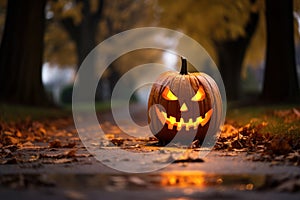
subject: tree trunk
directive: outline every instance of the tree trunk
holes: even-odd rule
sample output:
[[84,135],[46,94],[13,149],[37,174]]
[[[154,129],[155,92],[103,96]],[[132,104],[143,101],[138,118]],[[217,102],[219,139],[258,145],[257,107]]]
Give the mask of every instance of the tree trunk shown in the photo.
[[244,58],[247,48],[254,33],[256,29],[259,17],[259,13],[251,13],[250,19],[245,29],[247,35],[244,37],[240,37],[236,39],[232,40],[222,41],[215,41],[215,45],[217,53],[218,59],[218,64],[226,90],[226,95],[228,100],[238,100],[240,95],[241,75],[241,71]]
[[75,43],[76,45],[77,51],[78,64],[77,66],[79,70],[79,68],[83,61],[93,48],[95,48],[96,44],[96,37],[98,25],[99,21],[101,17],[103,6],[103,0],[98,0],[98,7],[96,12],[92,13],[90,9],[90,6],[89,1],[83,0],[77,0],[77,3],[82,3],[83,6],[82,11],[82,16],[83,16],[82,20],[80,24],[74,24],[73,19],[71,18],[66,18],[61,21],[65,28],[65,29]]
[[79,30],[80,32],[78,40],[74,41],[76,42],[78,61],[78,69],[86,57],[96,46],[96,42],[95,38],[96,36],[97,26],[93,24],[93,22],[88,20],[90,19],[86,17],[87,18],[84,18]]
[[1,101],[24,104],[37,105],[49,104],[42,85],[41,71],[43,55],[43,42],[44,28],[45,12],[44,14],[46,0],[30,0],[26,1],[14,0],[8,0],[7,13],[4,32],[0,49],[0,97]]
[[293,15],[293,1],[291,0],[278,1],[270,0],[266,0],[266,9],[267,31],[267,45],[266,62],[263,91],[262,98],[263,100],[276,102],[295,99],[299,95],[299,91],[296,68],[295,59],[294,34]]
[[[222,42],[217,45],[216,46],[218,58],[218,64],[223,81],[225,86],[227,99],[231,101],[238,100],[240,96],[240,90],[241,72],[242,64],[247,45],[248,42],[247,42],[242,39],[238,39],[238,40]],[[241,41],[240,40],[243,40],[243,42]]]
[[[96,12],[92,13],[90,7],[90,2],[86,0],[77,0],[77,3],[82,3],[83,7],[82,10],[82,14],[83,18],[80,24],[75,24],[72,18],[66,18],[61,20],[61,22],[65,28],[69,35],[76,44],[77,64],[77,70],[79,69],[82,63],[86,57],[96,46],[96,37],[98,26],[99,21],[101,17],[104,0],[98,0],[98,7]],[[97,78],[99,77],[94,77],[95,73],[91,68],[91,73],[89,78],[79,77],[78,81],[82,83],[77,85],[83,84],[88,87],[89,83],[93,78]],[[80,100],[83,102],[90,98],[86,95],[81,95]],[[94,64],[93,60],[89,60],[89,63],[92,67]],[[101,95],[102,94],[96,94]]]

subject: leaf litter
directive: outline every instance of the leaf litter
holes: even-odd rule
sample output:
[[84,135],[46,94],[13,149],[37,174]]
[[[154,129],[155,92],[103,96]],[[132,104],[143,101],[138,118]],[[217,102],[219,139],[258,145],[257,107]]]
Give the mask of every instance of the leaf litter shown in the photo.
[[269,113],[268,114],[279,119],[275,123],[281,123],[285,126],[281,130],[279,127],[279,134],[272,133],[268,130],[277,130],[267,121],[255,119],[251,119],[249,123],[243,126],[234,125],[234,123],[226,123],[223,127],[219,139],[215,146],[215,150],[221,150],[229,152],[247,152],[249,160],[256,161],[265,161],[269,162],[273,165],[282,164],[286,164],[300,166],[300,113],[299,109],[293,108],[292,109],[280,110],[276,110]]
[[[27,119],[21,122],[8,122],[0,121],[0,164],[18,164],[22,167],[43,167],[44,164],[65,164],[78,162],[79,158],[92,156],[85,151],[75,129],[71,118],[62,118],[55,120],[49,120],[39,121]],[[284,164],[300,166],[300,140],[294,134],[286,135],[276,134],[266,131],[271,125],[268,120],[264,120],[251,119],[248,124],[241,126],[236,123],[228,120],[223,127],[219,138],[213,150],[224,151],[226,156],[235,156],[242,152],[246,152],[247,158],[252,161],[260,161],[269,162],[271,165]],[[110,139],[111,143],[101,144],[109,148],[113,148],[111,144],[127,150],[140,152],[142,151],[147,152],[159,149],[158,141],[154,137],[144,138],[132,138],[124,137],[119,129],[106,121],[105,125],[109,133],[106,137]],[[299,177],[282,177],[274,176],[267,178],[266,184],[260,189],[264,190],[273,189],[280,191],[294,192],[299,190],[300,186]],[[283,123],[290,124],[286,131],[300,135],[299,125],[294,126],[295,122],[299,124],[300,118],[300,113],[299,109],[294,108],[285,110],[275,110],[267,114],[277,117]],[[158,158],[156,162],[169,162],[171,158],[175,163],[182,163],[182,164],[205,161],[193,155],[199,150],[197,143],[193,143],[190,148],[185,149],[186,153],[174,161],[174,157],[162,158]],[[16,182],[13,176],[0,177],[0,182],[16,187],[21,187],[28,182],[27,178],[22,175],[15,175],[20,176]],[[164,152],[177,151],[183,150],[179,145],[160,151]],[[33,179],[32,182],[38,181],[38,184],[53,185],[53,183],[40,179]],[[133,179],[132,181],[142,185],[142,181]]]
[[76,162],[78,157],[88,157],[92,155],[80,152],[77,151],[82,149],[82,145],[75,129],[71,118],[60,118],[62,119],[37,121],[28,119],[18,122],[8,122],[0,121],[0,164],[19,164],[30,163],[51,164],[60,164]]
[[[0,121],[0,164],[34,163],[35,162],[59,164],[62,163],[77,162],[77,157],[89,157],[91,155],[85,151],[75,129],[71,118],[61,118],[54,120],[45,120],[41,121],[26,119],[20,122],[8,122]],[[265,130],[272,126],[267,119],[251,119],[248,124],[241,126],[236,123],[228,120],[223,127],[220,135],[214,149],[224,151],[226,156],[235,156],[240,152],[247,152],[247,159],[254,161],[267,161],[273,164],[290,164],[300,166],[300,139],[292,134],[288,135],[274,134]],[[127,150],[139,152],[147,152],[156,150],[160,148],[157,139],[153,137],[143,138],[137,138],[125,136],[119,128],[109,122],[104,122],[101,126],[107,130],[106,138],[110,139],[110,142],[95,141],[95,145],[105,148],[111,148],[120,147]],[[299,123],[300,119],[300,113],[299,109],[293,108],[284,110],[274,110],[268,114],[279,118],[283,123],[290,124],[287,131],[300,134],[299,126],[293,126],[295,122]],[[175,162],[203,162],[203,160],[192,156],[193,152],[199,150],[197,142],[194,142],[189,149],[189,153],[185,154],[185,158],[179,158]],[[170,148],[168,151],[173,151],[184,148],[179,145]]]

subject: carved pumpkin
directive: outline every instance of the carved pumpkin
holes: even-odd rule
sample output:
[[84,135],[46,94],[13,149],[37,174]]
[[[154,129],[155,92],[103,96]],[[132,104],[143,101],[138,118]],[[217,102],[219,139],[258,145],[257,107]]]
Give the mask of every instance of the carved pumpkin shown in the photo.
[[153,85],[148,100],[148,108],[150,128],[155,137],[164,145],[173,142],[189,145],[193,140],[198,140],[201,145],[205,137],[216,109],[220,110],[222,106],[221,98],[219,90],[215,82],[211,77],[204,73],[187,73],[187,63],[186,59],[182,58],[182,64],[180,73],[173,71],[169,71],[161,74]]

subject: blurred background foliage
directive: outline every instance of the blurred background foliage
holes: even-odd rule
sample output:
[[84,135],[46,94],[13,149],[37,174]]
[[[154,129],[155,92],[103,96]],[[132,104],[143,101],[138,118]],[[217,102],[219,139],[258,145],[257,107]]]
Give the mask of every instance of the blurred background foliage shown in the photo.
[[[71,68],[74,75],[86,56],[97,44],[111,36],[126,30],[139,27],[152,26],[164,27],[180,31],[191,37],[203,45],[219,68],[224,78],[225,87],[229,81],[232,85],[227,88],[229,96],[232,100],[240,99],[239,88],[258,91],[262,91],[262,84],[266,47],[266,31],[265,0],[184,0],[87,0],[47,0],[45,11],[45,21],[46,25],[44,37],[44,51],[43,62],[47,64],[43,69],[48,68],[48,72],[43,71],[43,76],[48,77],[51,71],[67,68]],[[113,63],[111,68],[105,74],[108,80],[114,79],[122,74],[138,64],[157,61],[163,62],[162,52],[155,50],[148,50],[141,52],[133,52],[121,57]],[[295,45],[298,50],[300,13],[300,0],[294,0],[294,17]],[[0,0],[0,38],[4,29],[7,0]],[[60,100],[61,88],[58,93],[55,102]],[[110,89],[116,81],[110,81]],[[72,78],[64,85],[72,83]],[[48,90],[54,91],[53,87]],[[131,59],[136,57],[140,59]],[[55,74],[51,76],[59,76]]]

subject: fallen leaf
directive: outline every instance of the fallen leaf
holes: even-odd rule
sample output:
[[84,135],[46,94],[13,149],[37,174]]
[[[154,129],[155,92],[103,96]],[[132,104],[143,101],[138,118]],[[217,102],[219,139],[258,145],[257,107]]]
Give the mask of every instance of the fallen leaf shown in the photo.
[[45,129],[41,127],[40,129],[39,127],[39,131],[44,134],[46,134],[46,130]]
[[225,153],[221,155],[223,156],[225,156],[228,157],[226,156],[230,157],[234,157],[238,155],[237,152],[225,152]]
[[20,138],[22,137],[22,133],[18,130],[17,129],[16,136]]
[[295,114],[299,119],[300,117],[300,111],[295,108],[292,109]]
[[277,191],[282,192],[298,192],[300,188],[300,179],[290,179],[292,180],[288,180],[284,182],[278,186],[276,188]]
[[31,142],[29,141],[26,142],[22,144],[22,145],[26,147],[33,146],[35,145]]
[[88,153],[77,154],[76,152],[75,157],[91,157],[92,155]]
[[58,158],[60,159],[50,160],[43,160],[42,163],[45,164],[60,164],[71,163],[77,160],[73,158]]
[[0,161],[0,164],[17,164],[18,162],[16,158],[14,157],[12,158],[11,158]]
[[200,163],[204,162],[204,160],[200,158],[191,158],[189,157],[185,159],[178,159],[172,162],[175,163],[189,163],[202,162]]
[[53,140],[55,141],[51,141],[49,144],[49,147],[52,148],[61,148],[62,146],[60,141],[58,140]]
[[54,158],[58,159],[62,158],[75,157],[76,150],[72,149],[73,150],[70,150],[62,152],[55,152],[45,153],[41,154],[41,157],[44,158]]
[[243,148],[243,144],[238,140],[236,140],[238,139],[234,140],[231,144],[232,147],[236,149],[242,149]]
[[285,154],[289,153],[292,149],[291,145],[288,142],[285,138],[273,138],[270,142],[268,146],[267,144],[267,149],[273,151],[273,153],[278,154]]
[[4,134],[8,136],[12,136],[14,134],[10,131],[4,131]]
[[63,148],[72,148],[76,146],[76,142],[72,141],[74,142],[69,142],[66,144],[62,145]]
[[19,139],[15,138],[11,136],[7,136],[6,139],[7,137],[7,143],[10,144],[15,145],[19,143]]

